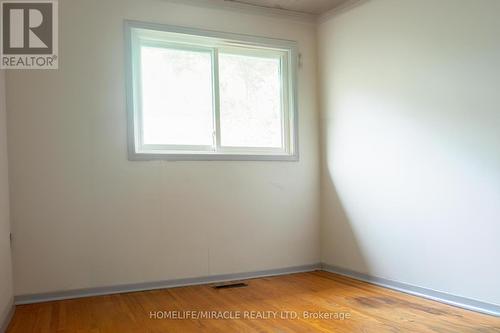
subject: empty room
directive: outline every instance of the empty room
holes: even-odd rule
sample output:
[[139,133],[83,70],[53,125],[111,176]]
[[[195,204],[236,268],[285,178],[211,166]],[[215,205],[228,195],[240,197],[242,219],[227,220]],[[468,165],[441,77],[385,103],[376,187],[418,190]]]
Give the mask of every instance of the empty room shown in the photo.
[[0,333],[332,332],[347,333],[439,332],[444,333],[500,333],[500,0],[0,0]]

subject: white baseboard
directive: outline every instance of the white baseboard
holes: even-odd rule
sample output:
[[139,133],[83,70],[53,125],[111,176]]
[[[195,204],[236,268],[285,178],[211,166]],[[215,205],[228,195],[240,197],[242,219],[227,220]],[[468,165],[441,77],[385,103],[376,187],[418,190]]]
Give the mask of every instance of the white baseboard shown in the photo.
[[17,305],[76,298],[122,293],[152,290],[229,281],[281,275],[319,270],[327,271],[402,292],[477,312],[500,317],[500,306],[498,305],[454,295],[429,289],[373,276],[326,264],[319,264],[292,267],[260,271],[210,276],[133,284],[103,287],[72,290],[47,293],[23,295],[15,296],[14,301]]
[[500,317],[500,306],[493,304],[484,302],[447,293],[412,285],[369,275],[338,267],[326,264],[322,264],[322,270],[329,272],[334,273],[352,278],[377,285],[398,291],[417,296],[432,300],[473,311],[495,316]]
[[303,272],[308,272],[321,269],[321,263],[316,264],[275,269],[259,271],[219,275],[161,281],[103,287],[51,292],[47,293],[22,295],[15,296],[15,305],[38,303],[49,301],[69,299],[86,297],[112,294],[152,290],[169,288],[222,282],[263,277],[289,274]]
[[14,314],[15,310],[14,300],[12,299],[10,302],[9,306],[7,308],[4,312],[5,313],[0,314],[0,333],[4,333],[7,329],[10,322],[11,321]]

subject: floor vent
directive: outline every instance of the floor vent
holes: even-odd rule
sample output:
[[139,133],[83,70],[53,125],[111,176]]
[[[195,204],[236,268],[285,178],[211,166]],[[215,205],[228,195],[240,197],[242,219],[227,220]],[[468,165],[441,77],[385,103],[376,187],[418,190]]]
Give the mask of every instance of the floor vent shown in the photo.
[[213,286],[214,289],[221,289],[238,288],[247,287],[248,285],[248,284],[241,282],[229,282],[231,283],[226,283],[218,284]]

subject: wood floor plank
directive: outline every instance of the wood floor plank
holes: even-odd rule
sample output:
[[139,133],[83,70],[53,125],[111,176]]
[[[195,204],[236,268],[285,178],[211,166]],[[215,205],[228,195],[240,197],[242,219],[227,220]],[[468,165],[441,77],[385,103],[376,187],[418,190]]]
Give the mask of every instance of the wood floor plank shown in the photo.
[[[356,289],[352,298],[357,302],[365,305],[371,308],[388,307],[402,311],[411,312],[418,317],[425,316],[429,313],[447,317],[447,323],[457,323],[472,326],[480,321],[487,326],[492,326],[498,329],[498,318],[492,316],[488,316],[437,302],[427,300],[423,298],[410,296],[404,293],[380,287],[367,283],[360,283],[360,281],[346,277],[325,272],[314,272],[313,274],[325,277],[338,283],[344,284]],[[360,291],[365,295],[358,295]],[[352,306],[358,306],[356,303]],[[465,327],[464,330],[459,332],[465,332]]]
[[[58,301],[18,306],[7,333],[99,333],[232,332],[283,332],[394,333],[398,332],[433,333],[500,333],[500,318],[484,315],[391,290],[331,273],[320,271],[247,280],[248,287],[229,289],[215,289],[208,285],[195,286]],[[239,318],[216,319],[203,317],[197,318],[164,318],[155,314],[219,313],[240,314]],[[331,318],[320,318],[320,314],[334,316]],[[342,320],[340,316],[350,316]]]

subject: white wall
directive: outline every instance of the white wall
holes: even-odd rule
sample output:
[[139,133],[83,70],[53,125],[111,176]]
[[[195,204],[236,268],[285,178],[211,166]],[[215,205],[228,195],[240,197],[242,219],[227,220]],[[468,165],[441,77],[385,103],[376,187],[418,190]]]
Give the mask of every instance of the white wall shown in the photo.
[[9,197],[8,169],[7,152],[6,114],[5,101],[5,72],[0,69],[0,331],[2,325],[12,306],[13,297],[12,274],[11,258],[10,237]]
[[329,19],[319,26],[320,64],[322,75],[322,118],[324,159],[322,185],[322,260],[327,263],[356,271],[488,302],[500,304],[500,268],[498,256],[500,252],[500,21],[500,0],[373,0]]
[[[12,212],[14,243],[15,294],[25,294],[230,273],[280,268],[317,263],[319,259],[319,147],[317,136],[315,25],[301,21],[158,1],[112,0],[60,0],[60,69],[53,71],[10,71],[7,78]],[[130,19],[297,40],[304,63],[299,72],[300,162],[132,162],[127,160],[123,30],[123,19]]]

